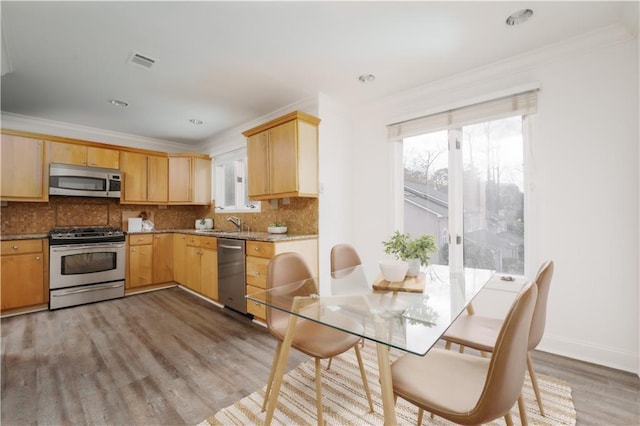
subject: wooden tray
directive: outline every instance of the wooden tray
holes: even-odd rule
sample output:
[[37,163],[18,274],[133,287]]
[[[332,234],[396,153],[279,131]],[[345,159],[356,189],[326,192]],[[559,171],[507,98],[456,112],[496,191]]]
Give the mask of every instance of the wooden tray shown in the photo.
[[373,284],[373,290],[396,291],[400,291],[416,293],[421,293],[424,291],[425,281],[424,273],[420,273],[417,277],[406,277],[404,281],[400,282],[391,282],[384,280],[382,274],[378,275]]

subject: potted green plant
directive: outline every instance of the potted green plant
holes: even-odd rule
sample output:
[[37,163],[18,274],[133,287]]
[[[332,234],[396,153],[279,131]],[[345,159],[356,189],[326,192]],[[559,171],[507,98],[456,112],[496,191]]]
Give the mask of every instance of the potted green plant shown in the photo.
[[429,255],[437,250],[436,241],[434,236],[429,234],[423,234],[414,238],[408,233],[400,233],[397,229],[390,239],[382,242],[385,249],[385,253],[393,255],[397,259],[406,261],[410,264],[407,273],[408,276],[415,276],[419,273],[420,265],[427,267],[429,260]]
[[277,221],[273,222],[271,222],[268,226],[268,232],[270,233],[274,233],[278,234],[287,232],[287,226],[285,222]]

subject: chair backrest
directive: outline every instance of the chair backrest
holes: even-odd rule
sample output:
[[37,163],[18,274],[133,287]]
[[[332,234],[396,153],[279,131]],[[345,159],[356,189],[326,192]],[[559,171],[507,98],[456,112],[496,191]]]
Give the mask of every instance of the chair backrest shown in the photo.
[[470,419],[468,424],[481,424],[502,416],[510,410],[520,395],[524,381],[528,348],[528,336],[537,296],[537,285],[533,282],[528,282],[522,289],[510,309],[498,335],[482,393],[476,406],[469,415]]
[[361,265],[361,260],[354,247],[348,244],[339,244],[334,246],[331,250],[330,261],[331,259],[331,273],[333,274],[338,271]]
[[550,285],[554,270],[554,262],[550,260],[543,263],[539,269],[535,279],[536,284],[538,288],[538,294],[529,336],[529,350],[535,349],[540,342],[544,333],[546,321],[547,303]]
[[[300,254],[292,252],[285,252],[275,256],[270,260],[267,271],[266,285],[268,289],[305,280],[313,277],[313,276],[308,266]],[[282,338],[283,335],[282,330],[289,318],[289,314],[273,308],[266,308],[266,320],[269,330],[277,337]]]

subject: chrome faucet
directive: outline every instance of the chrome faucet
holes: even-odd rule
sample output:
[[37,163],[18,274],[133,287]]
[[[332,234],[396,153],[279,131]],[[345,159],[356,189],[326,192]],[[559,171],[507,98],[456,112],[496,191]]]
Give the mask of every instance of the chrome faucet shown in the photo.
[[240,218],[234,216],[231,216],[227,217],[226,221],[233,223],[238,229],[237,228],[237,232],[241,232],[242,230],[242,222]]

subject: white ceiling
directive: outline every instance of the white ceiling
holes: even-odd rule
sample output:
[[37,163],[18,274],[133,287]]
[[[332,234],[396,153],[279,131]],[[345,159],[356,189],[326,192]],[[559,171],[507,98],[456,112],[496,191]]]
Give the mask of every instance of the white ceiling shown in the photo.
[[[303,99],[323,93],[348,106],[356,106],[454,74],[561,41],[619,21],[637,33],[638,2],[252,2],[93,2],[34,2],[2,0],[1,9],[4,36],[1,88],[1,111],[176,142],[196,144],[215,135]],[[524,8],[534,9],[532,20],[513,28],[504,24],[508,14]],[[150,70],[126,62],[133,51],[157,60]],[[375,73],[375,82],[360,84],[358,75]],[[128,101],[128,108],[118,108],[108,103],[108,98]],[[194,117],[205,123],[198,126],[188,123]]]

